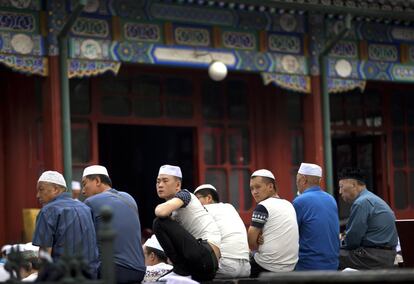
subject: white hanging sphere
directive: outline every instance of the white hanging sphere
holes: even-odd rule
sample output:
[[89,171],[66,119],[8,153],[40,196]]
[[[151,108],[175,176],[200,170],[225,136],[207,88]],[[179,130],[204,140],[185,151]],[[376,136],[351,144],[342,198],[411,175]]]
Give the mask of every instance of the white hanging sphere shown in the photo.
[[224,79],[227,75],[227,68],[225,64],[219,61],[213,61],[210,65],[208,71],[210,78],[215,81],[220,81]]

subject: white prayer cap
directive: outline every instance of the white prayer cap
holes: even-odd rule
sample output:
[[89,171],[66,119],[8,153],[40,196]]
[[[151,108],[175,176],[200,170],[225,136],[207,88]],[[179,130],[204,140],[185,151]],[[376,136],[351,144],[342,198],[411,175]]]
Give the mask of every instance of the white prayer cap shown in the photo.
[[203,184],[199,186],[195,189],[194,194],[196,194],[199,190],[204,189],[211,189],[215,191],[217,191],[215,187],[213,185],[209,184]]
[[72,190],[79,191],[81,188],[80,182],[76,181],[72,181]]
[[164,251],[156,237],[154,233],[144,244],[144,246],[153,248],[164,252]]
[[251,176],[251,178],[259,176],[260,177],[265,177],[270,178],[274,180],[275,180],[275,178],[273,174],[273,173],[268,170],[264,169],[259,169],[261,170],[256,170]]
[[182,178],[182,175],[180,167],[176,166],[168,165],[164,165],[160,167],[158,175],[164,174],[173,176],[177,177]]
[[7,244],[5,245],[1,248],[1,252],[7,255],[8,254],[9,254],[12,248],[12,245]]
[[66,182],[63,176],[63,175],[56,171],[44,171],[40,177],[39,176],[38,182],[47,182],[56,184],[62,186],[66,188],[67,187]]
[[39,251],[39,246],[35,246],[31,243],[33,242],[29,242],[25,244],[24,245],[24,250],[27,251]]
[[107,170],[104,166],[98,165],[91,165],[93,166],[86,167],[83,172],[83,176],[81,177],[85,177],[89,175],[104,175],[108,177],[109,177],[108,171]]
[[298,171],[299,174],[306,175],[322,177],[322,168],[319,166],[315,164],[307,163],[301,163],[301,165]]

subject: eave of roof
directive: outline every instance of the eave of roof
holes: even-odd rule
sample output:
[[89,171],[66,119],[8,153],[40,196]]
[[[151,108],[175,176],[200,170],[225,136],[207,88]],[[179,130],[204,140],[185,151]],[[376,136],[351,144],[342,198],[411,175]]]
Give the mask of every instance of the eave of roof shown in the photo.
[[268,12],[272,13],[289,11],[303,13],[307,12],[320,13],[335,15],[342,15],[349,14],[355,18],[359,18],[369,20],[387,22],[393,21],[398,23],[403,22],[410,25],[414,20],[414,0],[163,0],[167,2],[172,2],[198,5],[205,6],[213,6],[217,7],[249,11],[253,11]]

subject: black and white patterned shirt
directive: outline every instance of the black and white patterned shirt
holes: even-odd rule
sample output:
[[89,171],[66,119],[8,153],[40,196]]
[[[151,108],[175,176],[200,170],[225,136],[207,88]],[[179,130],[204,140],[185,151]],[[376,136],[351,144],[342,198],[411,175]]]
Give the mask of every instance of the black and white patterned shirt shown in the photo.
[[260,229],[264,227],[264,226],[267,221],[269,215],[268,211],[263,205],[259,204],[258,204],[254,210],[252,215],[252,219],[251,224],[253,227],[260,228]]

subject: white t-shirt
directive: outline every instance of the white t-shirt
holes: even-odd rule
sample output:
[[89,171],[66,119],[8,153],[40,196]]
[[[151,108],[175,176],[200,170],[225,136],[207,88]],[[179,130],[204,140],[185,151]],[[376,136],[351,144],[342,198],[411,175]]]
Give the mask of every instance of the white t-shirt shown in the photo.
[[244,259],[249,260],[249,249],[247,237],[247,232],[245,226],[238,213],[232,205],[228,203],[216,203],[205,205],[205,207],[216,223],[221,233],[221,241],[220,250],[222,258]]
[[264,243],[258,247],[258,251],[254,256],[255,261],[262,267],[270,271],[276,272],[283,271],[293,271],[298,260],[299,238],[298,228],[295,210],[291,203],[287,200],[271,197],[259,203],[255,209],[252,216],[252,226],[262,228],[262,234]]
[[163,262],[162,262],[155,265],[149,266],[146,267],[146,272],[144,278],[142,282],[156,282],[160,277],[168,272],[173,269],[173,266],[165,263]]
[[8,271],[4,269],[4,264],[0,264],[0,282],[2,282],[8,280],[10,277],[10,275]]
[[212,217],[203,206],[195,195],[184,189],[178,192],[175,197],[180,198],[185,203],[182,207],[172,212],[172,216],[177,222],[193,236],[197,239],[202,238],[200,239],[206,240],[211,243],[220,248],[221,240],[221,235],[219,230],[215,222]]

